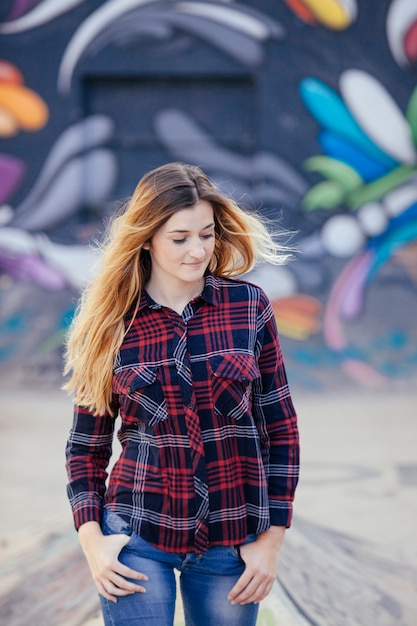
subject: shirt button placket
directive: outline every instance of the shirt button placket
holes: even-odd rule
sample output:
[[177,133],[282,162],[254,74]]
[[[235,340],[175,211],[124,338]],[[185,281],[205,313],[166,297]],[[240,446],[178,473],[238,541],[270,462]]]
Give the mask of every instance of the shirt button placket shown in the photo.
[[[204,448],[193,387],[192,388],[191,375],[187,383],[188,377],[179,376],[179,383],[185,410],[185,417],[187,433],[190,447],[192,467],[194,477],[196,517],[195,545],[201,550],[202,547],[206,548],[208,535],[208,490],[205,460]],[[183,361],[176,366],[180,368],[182,365],[185,371],[191,372],[191,363],[188,351],[188,345],[184,345],[177,353],[182,355]],[[186,322],[177,321],[178,327],[187,328]],[[187,334],[183,333],[181,339],[187,344]]]

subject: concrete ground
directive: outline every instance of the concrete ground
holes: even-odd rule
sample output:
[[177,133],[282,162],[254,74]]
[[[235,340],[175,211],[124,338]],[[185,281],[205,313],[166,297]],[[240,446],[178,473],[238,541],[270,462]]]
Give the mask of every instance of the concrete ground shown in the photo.
[[[262,603],[259,623],[263,626],[284,626],[314,624],[321,626],[416,626],[417,619],[417,390],[401,394],[353,392],[308,394],[297,389],[293,394],[299,416],[302,448],[302,473],[296,499],[294,526],[288,532],[277,584],[271,597]],[[0,622],[13,626],[101,626],[95,593],[78,546],[65,493],[64,447],[71,421],[71,401],[58,390],[20,391],[0,387]],[[179,606],[177,625],[183,624]]]

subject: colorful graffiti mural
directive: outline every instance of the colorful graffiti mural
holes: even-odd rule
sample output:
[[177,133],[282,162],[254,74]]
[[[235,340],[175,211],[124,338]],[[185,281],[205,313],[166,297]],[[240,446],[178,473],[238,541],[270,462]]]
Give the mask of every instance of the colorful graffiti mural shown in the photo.
[[260,210],[276,225],[290,232],[295,258],[287,267],[258,267],[247,277],[263,286],[273,301],[292,384],[316,390],[330,385],[401,386],[417,378],[417,330],[414,323],[417,300],[417,96],[415,73],[417,58],[417,9],[410,0],[383,0],[375,13],[372,0],[287,0],[283,3],[219,1],[99,0],[16,0],[3,3],[0,15],[0,367],[6,381],[11,378],[59,380],[62,341],[79,292],[93,271],[97,241],[109,216],[129,194],[144,171],[163,162],[176,159],[200,164],[224,189],[250,210]]

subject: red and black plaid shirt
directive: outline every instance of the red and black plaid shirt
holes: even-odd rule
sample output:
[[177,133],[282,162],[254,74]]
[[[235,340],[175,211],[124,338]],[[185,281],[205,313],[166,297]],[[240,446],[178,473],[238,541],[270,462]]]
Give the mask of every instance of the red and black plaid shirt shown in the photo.
[[299,457],[297,421],[288,386],[272,308],[264,292],[258,287],[240,280],[222,279],[207,273],[203,294],[187,305],[181,315],[156,303],[143,291],[138,312],[118,354],[113,376],[113,402],[121,420],[118,436],[122,446],[121,456],[113,468],[106,488],[106,468],[110,459],[115,420],[108,414],[96,418],[82,407],[75,407],[74,422],[67,445],[68,492],[77,528],[89,520],[100,521],[103,506],[121,516],[135,532],[159,548],[173,552],[201,552],[214,545],[238,545],[250,534],[263,532],[271,525],[290,526],[294,493],[297,482]]

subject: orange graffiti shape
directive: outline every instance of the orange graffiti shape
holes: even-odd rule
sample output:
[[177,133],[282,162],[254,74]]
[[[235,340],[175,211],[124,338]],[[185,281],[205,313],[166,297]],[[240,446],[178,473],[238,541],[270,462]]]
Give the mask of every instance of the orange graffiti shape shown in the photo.
[[17,68],[11,64],[5,61],[0,61],[0,136],[7,137],[13,136],[21,129],[28,131],[36,131],[43,127],[47,122],[49,115],[48,109],[41,97],[31,90],[23,85],[23,77]]
[[314,297],[302,294],[297,294],[280,300],[276,300],[272,302],[273,310],[276,318],[280,333],[294,339],[305,340],[310,336],[320,331],[321,327],[322,304]]

